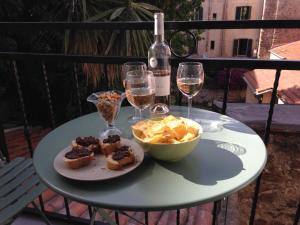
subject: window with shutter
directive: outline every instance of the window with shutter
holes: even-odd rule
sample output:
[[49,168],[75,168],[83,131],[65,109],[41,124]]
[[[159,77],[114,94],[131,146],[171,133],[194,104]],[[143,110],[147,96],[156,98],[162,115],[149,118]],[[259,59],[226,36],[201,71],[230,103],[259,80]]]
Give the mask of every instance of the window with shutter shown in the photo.
[[233,45],[233,56],[237,56],[238,55],[237,51],[238,53],[238,39],[235,39]]
[[240,17],[241,7],[236,7],[236,18],[234,19],[239,20],[240,20]]
[[247,55],[248,57],[252,57],[252,40],[250,39],[248,39],[247,48]]
[[196,9],[194,18],[196,19],[194,20],[203,20],[203,7],[201,6],[198,10]]
[[246,56],[251,57],[252,55],[252,40],[250,39],[235,39],[233,45],[233,56]]
[[238,6],[240,7],[236,7],[236,12],[235,19],[238,20],[249,20],[251,17],[251,6]]

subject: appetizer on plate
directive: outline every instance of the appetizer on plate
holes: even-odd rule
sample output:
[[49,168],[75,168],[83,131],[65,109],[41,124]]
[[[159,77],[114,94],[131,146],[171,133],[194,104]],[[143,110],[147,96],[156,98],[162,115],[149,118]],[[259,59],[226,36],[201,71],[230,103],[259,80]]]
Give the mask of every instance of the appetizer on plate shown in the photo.
[[119,135],[110,135],[105,139],[103,139],[101,146],[103,154],[106,156],[107,156],[121,147],[121,139]]
[[72,142],[72,146],[74,147],[79,146],[86,147],[91,151],[95,153],[93,154],[100,154],[102,153],[100,141],[99,139],[91,136],[87,137],[78,137],[74,140]]
[[119,170],[123,168],[124,166],[132,164],[135,162],[135,157],[133,152],[130,146],[125,146],[125,145],[114,151],[106,158],[107,166],[107,168],[111,170]]
[[85,137],[78,137],[72,141],[71,150],[64,154],[64,161],[67,167],[73,169],[77,169],[86,166],[94,159],[98,159],[97,157],[104,159],[99,161],[106,163],[106,167],[111,170],[121,170],[124,166],[132,164],[135,162],[135,156],[130,146],[125,145],[121,145],[121,139],[119,135],[110,135],[101,141],[97,138],[91,136]]
[[72,147],[71,151],[67,152],[64,157],[64,161],[66,165],[67,166],[72,169],[77,169],[85,166],[89,164],[94,158],[94,153],[89,149],[85,147],[79,146],[74,146],[76,147]]

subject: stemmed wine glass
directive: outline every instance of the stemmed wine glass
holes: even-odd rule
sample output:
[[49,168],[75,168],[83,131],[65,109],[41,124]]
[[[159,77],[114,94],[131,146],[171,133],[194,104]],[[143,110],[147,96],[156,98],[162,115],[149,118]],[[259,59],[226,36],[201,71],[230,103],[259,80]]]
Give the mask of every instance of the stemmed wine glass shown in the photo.
[[142,118],[142,110],[143,110],[149,107],[154,103],[155,93],[155,82],[154,78],[153,73],[152,71],[129,71],[127,74],[125,81],[125,91],[127,99],[131,105],[135,108],[139,110],[139,120],[143,119]]
[[188,118],[192,117],[191,116],[192,98],[198,94],[202,87],[204,82],[204,72],[202,64],[197,62],[183,62],[179,64],[177,72],[177,85],[179,89],[183,95],[187,96],[188,100]]
[[[122,65],[122,69],[121,76],[124,88],[125,88],[125,81],[126,77],[130,71],[146,71],[147,69],[146,63],[137,61],[138,62],[129,62],[125,63]],[[128,123],[132,124],[138,121],[139,119],[138,115],[138,111],[135,107],[134,109],[134,114],[128,118]],[[136,75],[132,73],[131,75],[134,76]]]

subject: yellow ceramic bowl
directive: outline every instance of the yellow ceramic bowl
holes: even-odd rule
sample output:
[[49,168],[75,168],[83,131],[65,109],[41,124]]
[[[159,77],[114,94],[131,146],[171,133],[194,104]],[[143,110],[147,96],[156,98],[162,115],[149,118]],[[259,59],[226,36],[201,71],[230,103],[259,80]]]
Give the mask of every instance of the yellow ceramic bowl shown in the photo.
[[146,152],[153,157],[159,160],[165,161],[174,162],[178,161],[184,158],[194,150],[198,143],[203,132],[203,130],[200,124],[194,121],[189,119],[185,119],[188,123],[192,123],[194,126],[199,128],[199,132],[197,136],[193,139],[186,142],[170,144],[158,144],[146,143],[135,134],[134,130],[132,130],[133,135],[137,143],[141,145],[145,152]]

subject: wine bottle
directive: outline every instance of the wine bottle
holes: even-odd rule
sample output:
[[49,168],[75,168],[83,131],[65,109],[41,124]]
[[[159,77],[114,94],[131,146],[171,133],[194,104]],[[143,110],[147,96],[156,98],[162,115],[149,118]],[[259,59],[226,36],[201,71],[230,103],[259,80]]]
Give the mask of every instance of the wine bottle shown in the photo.
[[155,38],[154,42],[150,47],[148,51],[148,68],[153,72],[155,79],[156,86],[155,93],[155,104],[159,103],[160,104],[164,104],[169,106],[170,102],[170,80],[171,70],[170,61],[171,53],[170,48],[164,40],[164,13],[154,13],[154,38]]

